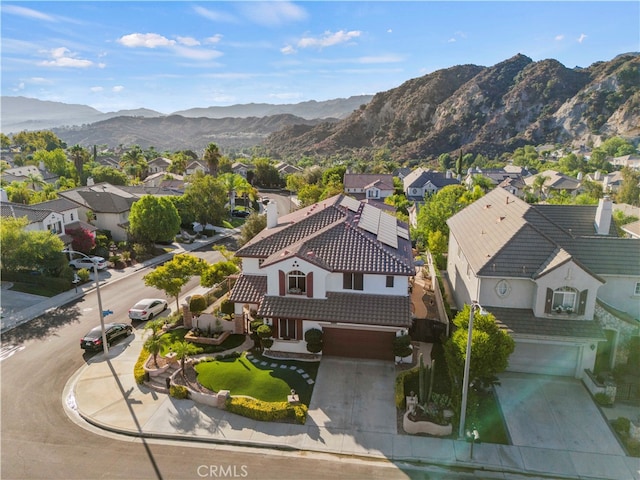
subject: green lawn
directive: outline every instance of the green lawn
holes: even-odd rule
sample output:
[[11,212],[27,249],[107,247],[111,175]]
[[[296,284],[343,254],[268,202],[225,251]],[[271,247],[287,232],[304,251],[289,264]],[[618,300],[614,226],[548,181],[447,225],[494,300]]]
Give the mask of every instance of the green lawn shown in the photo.
[[[239,334],[231,334],[222,344],[218,346],[215,345],[193,344],[202,349],[200,353],[207,354],[213,354],[220,353],[239,346],[245,341],[245,335]],[[176,342],[184,340],[184,336],[188,333],[188,329],[184,328],[178,328],[163,334],[169,338],[168,344],[160,354],[165,355],[169,352],[170,345]]]
[[[319,362],[301,362],[286,360],[274,360],[256,355],[253,356],[259,360],[257,364],[252,362],[243,355],[241,358],[210,362],[200,362],[195,368],[198,373],[198,381],[204,386],[214,391],[229,390],[232,395],[247,395],[263,401],[286,401],[291,389],[295,389],[302,403],[309,405],[314,385],[309,385],[302,376],[290,367],[302,368],[312,379],[316,378]],[[267,361],[267,366],[260,365],[261,361]],[[275,363],[277,367],[270,367]],[[280,368],[281,364],[287,368]]]

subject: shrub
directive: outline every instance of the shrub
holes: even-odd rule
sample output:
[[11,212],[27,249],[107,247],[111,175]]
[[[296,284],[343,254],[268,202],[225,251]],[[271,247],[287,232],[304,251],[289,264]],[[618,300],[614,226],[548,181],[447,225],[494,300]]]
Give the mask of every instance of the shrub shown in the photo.
[[611,424],[614,430],[619,434],[623,436],[628,435],[630,430],[630,423],[631,423],[629,419],[624,417],[619,417],[612,421]]
[[189,309],[196,317],[200,315],[207,307],[207,303],[205,297],[199,294],[195,294],[191,296],[189,303]]
[[318,353],[322,351],[323,345],[322,341],[317,341],[319,342],[308,342],[306,346],[307,350],[311,353]]
[[401,357],[405,357],[409,356],[412,352],[411,343],[411,337],[406,334],[404,335],[395,337],[393,343],[393,352],[395,356]]
[[137,384],[143,384],[145,379],[145,375],[144,364],[150,355],[150,354],[143,346],[140,353],[140,354],[136,363],[134,367],[134,378]]
[[90,278],[90,274],[89,270],[85,268],[80,268],[76,273],[81,282],[88,282]]
[[397,408],[403,409],[405,406],[405,398],[408,393],[405,389],[406,384],[409,383],[412,378],[415,378],[413,383],[417,383],[417,380],[419,372],[419,367],[417,366],[411,369],[403,371],[396,376],[395,389],[395,403]]
[[291,419],[301,424],[305,424],[308,408],[303,404],[293,405],[286,402],[266,402],[247,397],[230,397],[226,402],[226,408],[229,412],[244,416],[255,420],[264,421],[276,421],[280,420]]
[[171,384],[169,393],[171,397],[179,399],[184,399],[188,398],[188,391],[186,387],[181,385],[172,385]]
[[321,342],[323,337],[323,333],[320,329],[313,328],[308,330],[304,333],[304,340],[308,343],[316,343]]
[[606,393],[602,392],[599,392],[594,395],[595,402],[596,401],[599,405],[604,406],[610,406],[612,403],[610,397]]

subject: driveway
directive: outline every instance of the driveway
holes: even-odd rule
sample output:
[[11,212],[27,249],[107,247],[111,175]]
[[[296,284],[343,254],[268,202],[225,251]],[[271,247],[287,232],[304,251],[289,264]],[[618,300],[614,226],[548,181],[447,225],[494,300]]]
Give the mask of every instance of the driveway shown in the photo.
[[496,386],[498,398],[513,445],[521,447],[532,447],[590,453],[624,455],[624,451],[612,433],[605,419],[581,381],[573,378],[514,373],[502,373],[500,377],[501,386]]
[[335,357],[322,357],[308,412],[307,424],[337,430],[397,434],[396,410],[394,403],[395,368],[394,362],[387,361],[351,359]]

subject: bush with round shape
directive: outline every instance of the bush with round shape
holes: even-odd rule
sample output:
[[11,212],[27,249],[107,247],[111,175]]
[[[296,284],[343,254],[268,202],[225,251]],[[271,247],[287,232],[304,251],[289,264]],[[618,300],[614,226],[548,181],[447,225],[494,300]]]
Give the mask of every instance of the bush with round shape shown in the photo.
[[323,336],[323,332],[317,328],[313,328],[308,330],[304,333],[304,340],[308,343],[317,343],[322,341]]
[[193,315],[197,317],[207,308],[207,304],[206,300],[204,296],[199,294],[194,294],[191,298],[189,302],[189,308]]

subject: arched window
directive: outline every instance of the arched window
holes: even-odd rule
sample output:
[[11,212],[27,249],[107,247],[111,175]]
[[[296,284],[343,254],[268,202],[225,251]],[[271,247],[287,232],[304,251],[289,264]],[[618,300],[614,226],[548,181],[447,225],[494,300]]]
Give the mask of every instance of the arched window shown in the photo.
[[553,291],[553,295],[552,308],[555,311],[568,312],[572,312],[576,310],[576,306],[577,296],[578,291],[572,287],[564,286],[566,287],[561,287]]
[[503,279],[498,282],[495,288],[496,292],[499,297],[506,297],[509,295],[511,287],[508,281]]
[[287,293],[292,294],[306,294],[306,276],[303,272],[296,270],[287,273]]

